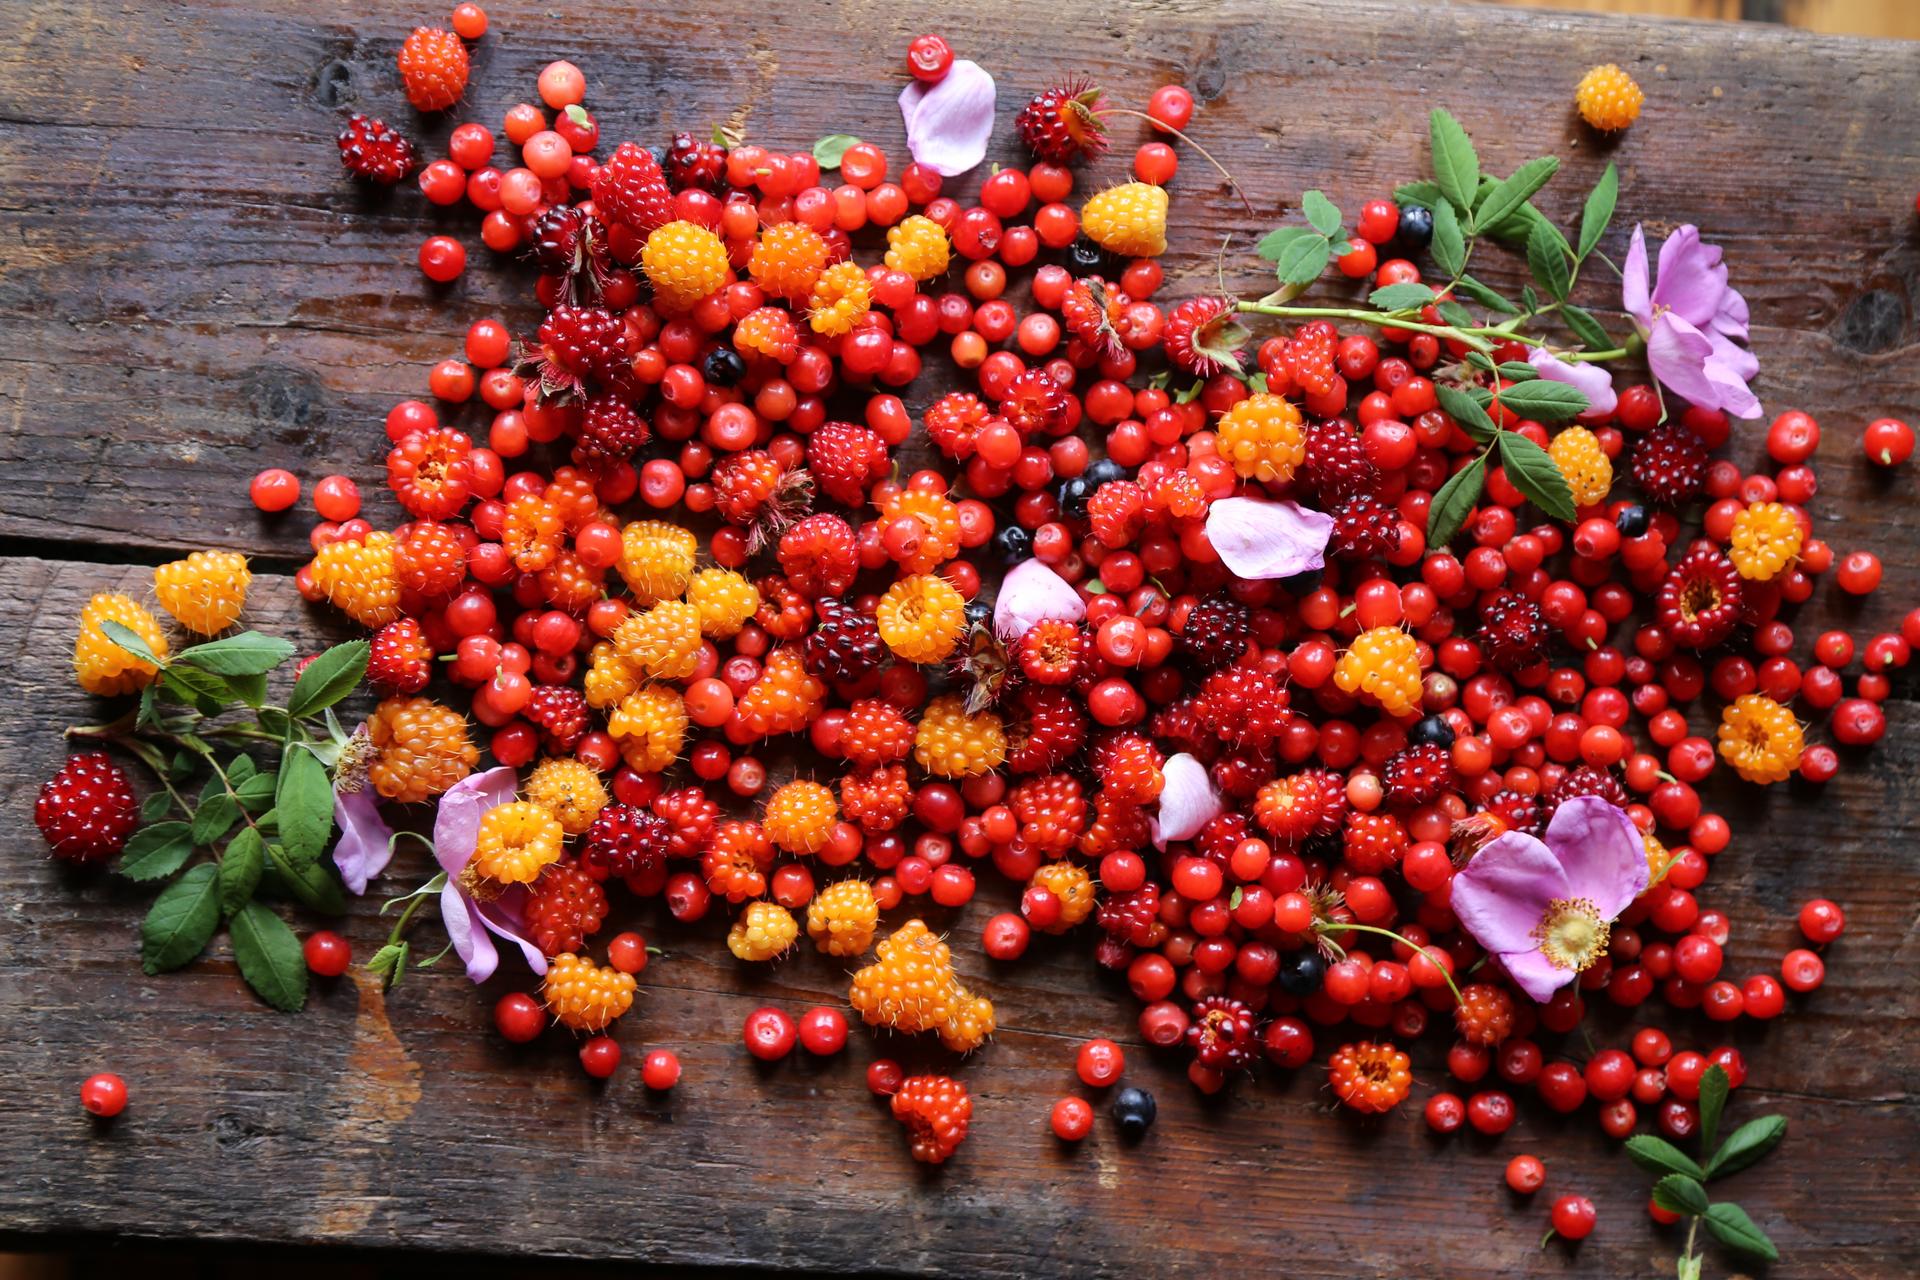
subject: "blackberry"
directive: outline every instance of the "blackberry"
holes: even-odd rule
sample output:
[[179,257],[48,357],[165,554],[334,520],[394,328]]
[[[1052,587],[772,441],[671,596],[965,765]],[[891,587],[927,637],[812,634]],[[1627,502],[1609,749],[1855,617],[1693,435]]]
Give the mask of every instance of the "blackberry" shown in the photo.
[[1707,447],[1692,430],[1678,423],[1667,423],[1653,428],[1643,438],[1634,452],[1631,467],[1635,483],[1654,504],[1671,509],[1681,507],[1701,496],[1704,491],[1708,462]]
[[1376,493],[1380,477],[1377,468],[1366,456],[1360,438],[1350,422],[1338,418],[1308,423],[1305,435],[1305,457],[1298,474],[1302,482],[1325,503],[1333,503],[1356,495]]
[[1096,274],[1106,274],[1110,264],[1109,255],[1095,241],[1081,235],[1066,250],[1066,265],[1075,275]]
[[1544,808],[1543,819],[1550,822],[1558,807],[1567,801],[1582,796],[1596,796],[1624,810],[1630,801],[1623,785],[1609,770],[1591,765],[1582,764],[1569,771],[1553,789]]
[[1616,513],[1615,522],[1616,528],[1624,538],[1632,538],[1644,535],[1650,526],[1650,515],[1645,507],[1637,504],[1629,504]]
[[1369,494],[1359,493],[1339,501],[1330,513],[1335,521],[1330,547],[1337,556],[1358,559],[1388,556],[1398,551],[1401,536],[1399,511]]
[[1306,947],[1287,954],[1282,958],[1277,980],[1283,991],[1298,998],[1307,998],[1320,990],[1328,967],[1327,959],[1314,947]]
[[722,345],[714,348],[703,361],[702,370],[706,382],[714,386],[729,387],[735,386],[747,375],[746,361],[731,347]]
[[1410,252],[1417,252],[1426,248],[1431,241],[1434,223],[1432,212],[1426,207],[1408,204],[1401,207],[1397,236],[1399,243]]
[[1225,596],[1214,596],[1196,603],[1190,609],[1179,637],[1181,648],[1203,668],[1215,669],[1235,663],[1246,651],[1252,632],[1250,611],[1245,604]]
[[1444,716],[1432,715],[1420,719],[1408,732],[1408,744],[1413,745],[1432,745],[1444,748],[1451,748],[1456,736],[1451,726]]
[[1033,536],[1030,531],[1016,524],[1007,524],[997,531],[994,537],[994,546],[1005,564],[1010,567],[1032,557]]
[[1428,744],[1411,746],[1389,757],[1382,772],[1389,802],[1411,806],[1431,803],[1452,788],[1454,777],[1450,749]]
[[1551,640],[1551,629],[1534,603],[1516,592],[1501,591],[1481,606],[1481,621],[1477,639],[1488,659],[1498,670],[1510,673],[1520,671],[1545,659]]
[[1152,1094],[1133,1086],[1125,1086],[1118,1091],[1111,1106],[1111,1113],[1121,1135],[1125,1139],[1136,1141],[1145,1136],[1157,1117],[1157,1105]]
[[808,671],[834,682],[852,682],[877,669],[885,659],[887,650],[874,619],[836,600],[823,599],[817,603],[818,622],[801,646],[803,662]]

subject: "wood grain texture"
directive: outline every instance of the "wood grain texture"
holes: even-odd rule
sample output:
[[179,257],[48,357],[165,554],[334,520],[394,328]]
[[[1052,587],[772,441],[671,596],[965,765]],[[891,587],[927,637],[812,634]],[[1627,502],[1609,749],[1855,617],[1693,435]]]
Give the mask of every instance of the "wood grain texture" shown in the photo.
[[[1043,1131],[1080,1037],[1132,1027],[1132,998],[1073,941],[1043,944],[1013,969],[982,960],[976,940],[997,888],[950,925],[962,968],[1000,1007],[1004,1031],[964,1072],[979,1101],[975,1137],[942,1174],[911,1167],[896,1127],[859,1084],[875,1051],[936,1063],[919,1046],[860,1038],[840,1060],[757,1066],[739,1048],[738,1023],[755,1004],[842,1000],[844,969],[811,954],[756,977],[725,958],[719,921],[677,931],[647,910],[629,919],[664,946],[622,1040],[679,1050],[688,1078],[669,1098],[646,1094],[630,1070],[596,1088],[559,1041],[512,1052],[484,1030],[490,998],[450,971],[412,976],[385,1001],[348,980],[322,988],[304,1016],[274,1016],[247,993],[222,947],[181,975],[143,979],[133,953],[142,892],[45,863],[27,817],[63,725],[96,712],[71,686],[63,645],[83,599],[181,546],[233,545],[288,567],[304,554],[304,525],[262,521],[243,503],[245,478],[269,463],[357,475],[375,517],[392,516],[375,472],[381,416],[484,313],[530,325],[525,276],[474,269],[444,294],[423,286],[411,256],[429,226],[474,240],[469,224],[404,192],[374,200],[340,181],[330,137],[348,107],[405,120],[391,59],[418,6],[371,4],[351,24],[290,0],[165,6],[45,4],[0,52],[0,362],[0,547],[39,553],[0,559],[0,704],[14,708],[0,765],[9,891],[0,900],[0,1064],[14,1100],[0,1114],[0,1232],[303,1242],[813,1269],[954,1274],[1625,1275],[1669,1271],[1678,1240],[1641,1220],[1645,1181],[1591,1125],[1528,1104],[1504,1144],[1433,1140],[1411,1112],[1371,1126],[1328,1111],[1319,1073],[1241,1083],[1226,1100],[1204,1100],[1128,1033],[1132,1077],[1158,1093],[1162,1121],[1138,1150],[1122,1149],[1104,1124],[1083,1150],[1063,1151]],[[1886,558],[1888,585],[1867,603],[1821,600],[1795,618],[1803,637],[1836,620],[1863,634],[1892,624],[1920,581],[1908,477],[1870,477],[1855,455],[1858,426],[1884,411],[1915,412],[1920,119],[1911,49],[1750,29],[1634,24],[1505,12],[1359,5],[1063,4],[1004,23],[955,6],[801,3],[647,12],[593,0],[566,7],[497,3],[470,94],[478,116],[495,121],[551,56],[583,65],[608,138],[730,121],[785,147],[851,128],[899,152],[891,68],[908,35],[937,27],[1001,76],[1003,106],[1063,69],[1087,69],[1130,100],[1177,79],[1201,95],[1200,133],[1260,202],[1250,217],[1190,160],[1174,203],[1171,296],[1212,282],[1220,237],[1233,234],[1226,286],[1261,287],[1243,249],[1310,185],[1349,208],[1422,168],[1427,107],[1454,108],[1497,169],[1550,149],[1569,160],[1542,207],[1562,221],[1608,157],[1625,178],[1615,252],[1634,218],[1698,222],[1727,247],[1736,282],[1753,301],[1768,407],[1807,406],[1826,423],[1817,529],[1842,549],[1868,543]],[[1770,1275],[1889,1275],[1916,1238],[1915,952],[1917,707],[1900,700],[1887,743],[1824,790],[1724,788],[1713,800],[1742,833],[1705,892],[1738,922],[1731,969],[1752,973],[1795,943],[1791,911],[1816,892],[1843,899],[1852,922],[1821,990],[1780,1023],[1736,1032],[1754,1073],[1735,1114],[1781,1109],[1794,1126],[1782,1155],[1728,1185],[1788,1254]],[[1498,1189],[1501,1161],[1527,1148],[1549,1157],[1554,1187],[1594,1195],[1603,1229],[1580,1249],[1536,1250],[1543,1212]],[[1622,61],[1649,88],[1649,113],[1621,142],[1599,146],[1572,121],[1570,84],[1600,59]],[[254,621],[318,646],[334,625],[299,604],[286,578],[261,575]],[[77,1079],[107,1060],[134,1084],[133,1109],[97,1130],[71,1104]],[[342,926],[365,956],[385,929],[362,903]],[[1421,1047],[1418,1098],[1445,1081],[1438,1039]],[[1629,1023],[1603,1018],[1602,1040],[1622,1044]],[[1499,50],[1498,83],[1475,68]],[[424,872],[405,854],[393,882]]]

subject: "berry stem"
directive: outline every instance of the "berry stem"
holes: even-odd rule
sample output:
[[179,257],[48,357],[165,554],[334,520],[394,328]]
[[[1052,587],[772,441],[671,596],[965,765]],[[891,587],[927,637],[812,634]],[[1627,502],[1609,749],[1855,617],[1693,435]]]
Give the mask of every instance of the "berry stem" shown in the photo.
[[[1384,937],[1401,943],[1418,953],[1426,953],[1429,948],[1414,943],[1399,933],[1385,928],[1352,922],[1329,920],[1320,920],[1314,927],[1323,936],[1330,933],[1356,931]],[[1462,1000],[1462,995],[1452,976],[1445,967],[1435,964],[1458,1003]]]
[[1143,112],[1127,108],[1102,106],[1099,113],[1131,116],[1146,120],[1157,129],[1173,135],[1191,147],[1225,177],[1235,193],[1241,200],[1249,215],[1253,215],[1255,211],[1251,202],[1230,171],[1189,135]]
[[[1494,332],[1486,329],[1468,330],[1449,325],[1434,325],[1402,318],[1396,313],[1337,307],[1301,307],[1244,301],[1236,304],[1240,312],[1285,318],[1334,318],[1428,334],[1460,341],[1472,349],[1490,355],[1494,344],[1478,334]],[[1518,335],[1500,334],[1504,340]]]

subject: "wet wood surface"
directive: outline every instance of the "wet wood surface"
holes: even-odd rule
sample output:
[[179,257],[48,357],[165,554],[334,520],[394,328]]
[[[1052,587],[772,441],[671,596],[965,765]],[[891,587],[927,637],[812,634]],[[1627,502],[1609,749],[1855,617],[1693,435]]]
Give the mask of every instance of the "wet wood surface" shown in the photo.
[[[720,919],[678,930],[649,907],[616,914],[663,947],[620,1034],[632,1063],[654,1043],[680,1052],[687,1078],[670,1096],[649,1095],[630,1068],[596,1086],[558,1038],[512,1050],[488,1030],[488,1009],[514,972],[477,991],[452,968],[412,975],[388,997],[356,978],[319,984],[304,1015],[276,1015],[245,991],[223,942],[183,974],[144,978],[134,950],[145,890],[51,866],[29,822],[33,793],[61,753],[60,726],[100,716],[67,670],[72,621],[93,590],[149,591],[149,565],[207,544],[255,555],[254,624],[315,647],[345,632],[292,592],[307,524],[254,513],[244,483],[262,465],[356,476],[375,520],[395,518],[377,469],[382,415],[484,314],[532,326],[526,272],[492,270],[467,214],[431,209],[409,188],[378,199],[341,180],[331,136],[349,109],[387,117],[438,150],[449,124],[422,126],[400,97],[392,57],[419,7],[261,2],[93,5],[60,0],[22,11],[0,55],[0,501],[0,801],[9,822],[0,909],[0,1234],[21,1246],[106,1236],[985,1276],[1204,1274],[1369,1275],[1670,1274],[1679,1237],[1644,1220],[1646,1181],[1584,1113],[1562,1119],[1528,1098],[1505,1141],[1431,1137],[1414,1109],[1373,1124],[1331,1111],[1321,1069],[1259,1077],[1205,1100],[1133,1034],[1133,1000],[1077,939],[1040,942],[1018,966],[986,962],[976,943],[998,888],[961,914],[935,912],[967,977],[1000,1008],[1002,1034],[961,1070],[978,1099],[973,1137],[944,1172],[919,1169],[860,1074],[879,1052],[944,1065],[918,1046],[859,1035],[839,1059],[753,1063],[738,1040],[748,1010],[842,1000],[845,966],[811,954],[758,974],[726,956]],[[582,65],[607,139],[736,125],[755,140],[801,150],[823,133],[857,132],[901,154],[894,65],[909,36],[937,28],[1000,77],[1002,114],[1058,73],[1087,70],[1126,102],[1178,80],[1202,99],[1194,131],[1255,197],[1251,216],[1190,156],[1175,184],[1167,293],[1263,287],[1249,244],[1316,185],[1348,210],[1424,170],[1426,111],[1445,104],[1468,124],[1493,170],[1551,150],[1566,161],[1540,205],[1565,226],[1606,159],[1621,166],[1620,216],[1604,247],[1617,258],[1632,222],[1701,224],[1752,303],[1767,408],[1804,407],[1822,419],[1818,536],[1883,556],[1887,584],[1866,602],[1820,596],[1793,618],[1802,646],[1829,624],[1866,636],[1894,625],[1920,584],[1912,473],[1870,474],[1856,440],[1871,417],[1920,414],[1919,56],[1914,47],[1738,27],[1632,22],[1438,6],[1067,3],[1009,12],[816,1],[656,10],[585,0],[565,6],[495,3],[464,114],[495,123],[553,56]],[[1823,988],[1774,1024],[1734,1030],[1753,1073],[1732,1114],[1786,1113],[1792,1130],[1778,1155],[1725,1184],[1787,1255],[1769,1276],[1896,1275],[1912,1260],[1920,1130],[1912,1049],[1920,1029],[1915,707],[1902,685],[1885,743],[1824,788],[1719,786],[1710,797],[1738,833],[1701,895],[1735,919],[1730,972],[1777,966],[1807,896],[1834,896],[1850,914]],[[1105,1032],[1129,1045],[1129,1079],[1157,1093],[1161,1122],[1139,1147],[1122,1146],[1105,1120],[1082,1148],[1062,1149],[1044,1129],[1080,1039]],[[1592,1195],[1601,1229],[1581,1247],[1538,1249],[1546,1212],[1501,1187],[1504,1159],[1523,1150],[1547,1159],[1550,1189]],[[1603,59],[1628,66],[1650,95],[1644,119],[1620,141],[1600,144],[1572,117],[1571,84]],[[429,228],[462,236],[475,264],[454,286],[425,286],[412,257]],[[129,1079],[135,1101],[116,1124],[98,1128],[73,1103],[79,1079],[107,1067]],[[340,925],[364,958],[386,932],[368,898]],[[1415,1103],[1446,1082],[1438,1036],[1418,1049]],[[1726,1043],[1723,1027],[1674,1016],[1683,1044]],[[1100,179],[1121,177],[1137,134],[1123,125]],[[1600,1014],[1594,1046],[1624,1045],[1633,1022]],[[1599,271],[1581,296],[1619,328]],[[387,882],[405,888],[427,870],[408,852]],[[910,390],[916,408],[949,385],[932,375]],[[1728,450],[1749,465],[1762,453],[1754,432]],[[1016,159],[1004,124],[994,156]]]

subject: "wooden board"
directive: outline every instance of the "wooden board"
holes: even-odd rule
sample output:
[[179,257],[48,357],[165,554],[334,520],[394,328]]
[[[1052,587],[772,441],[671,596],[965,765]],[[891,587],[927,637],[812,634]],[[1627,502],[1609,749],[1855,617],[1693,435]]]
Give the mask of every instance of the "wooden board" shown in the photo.
[[[0,407],[0,701],[17,709],[0,735],[8,891],[0,899],[1,1233],[27,1244],[77,1234],[785,1266],[842,1273],[1626,1275],[1669,1271],[1679,1240],[1643,1221],[1644,1181],[1584,1115],[1557,1119],[1529,1100],[1504,1143],[1433,1139],[1412,1111],[1372,1125],[1330,1111],[1320,1072],[1240,1083],[1227,1099],[1203,1100],[1132,1034],[1132,998],[1074,941],[1041,944],[1017,967],[990,965],[976,943],[994,896],[949,919],[961,967],[1001,1008],[1003,1034],[963,1070],[978,1099],[975,1137],[944,1173],[918,1170],[859,1075],[877,1050],[931,1063],[917,1046],[862,1038],[839,1060],[756,1066],[738,1045],[739,1020],[758,1003],[837,1002],[845,971],[812,954],[755,977],[725,959],[718,920],[688,932],[634,917],[663,947],[622,1041],[675,1047],[688,1078],[669,1098],[647,1095],[631,1071],[594,1087],[558,1041],[511,1051],[485,1030],[490,998],[450,971],[413,977],[387,1000],[350,979],[323,986],[304,1016],[275,1016],[246,993],[221,949],[179,976],[142,978],[132,952],[142,893],[51,867],[27,821],[35,788],[60,750],[58,727],[96,712],[71,686],[63,650],[82,601],[182,548],[223,544],[260,556],[255,621],[317,645],[336,632],[277,576],[303,559],[303,521],[262,521],[243,501],[246,478],[268,463],[357,476],[376,518],[392,516],[376,471],[381,415],[485,313],[531,325],[524,274],[474,269],[446,291],[426,288],[411,261],[429,227],[478,243],[465,216],[426,209],[412,191],[374,200],[340,180],[330,138],[344,109],[416,124],[398,94],[391,58],[419,6],[369,5],[352,21],[288,0],[102,9],[63,1],[24,14],[0,55]],[[588,0],[570,5],[494,4],[470,99],[493,122],[552,56],[583,65],[608,138],[733,122],[758,140],[799,149],[826,132],[857,131],[900,153],[893,68],[908,36],[936,27],[1001,77],[1003,109],[1060,72],[1086,69],[1130,102],[1176,79],[1202,96],[1196,131],[1257,199],[1251,217],[1191,157],[1176,184],[1169,296],[1211,285],[1223,236],[1229,289],[1261,286],[1245,248],[1314,185],[1348,209],[1423,170],[1425,111],[1444,103],[1467,121],[1492,168],[1552,149],[1568,161],[1542,207],[1561,221],[1608,157],[1625,179],[1613,254],[1634,219],[1705,226],[1753,304],[1768,408],[1807,407],[1827,425],[1816,527],[1842,550],[1869,544],[1887,561],[1887,585],[1868,602],[1820,601],[1795,618],[1804,638],[1837,621],[1863,635],[1893,625],[1920,581],[1909,475],[1872,477],[1857,457],[1858,428],[1880,412],[1920,412],[1914,309],[1920,274],[1912,195],[1920,188],[1920,67],[1911,48],[1766,31],[1427,6],[1065,3],[1008,17],[949,6],[717,3],[669,12]],[[1823,790],[1726,788],[1713,798],[1742,834],[1703,893],[1737,920],[1731,969],[1752,973],[1795,943],[1792,911],[1817,892],[1843,900],[1852,922],[1821,991],[1777,1024],[1736,1031],[1754,1072],[1735,1114],[1780,1109],[1794,1126],[1781,1155],[1728,1185],[1788,1255],[1770,1275],[1888,1275],[1912,1250],[1920,1112],[1914,1101],[1917,712],[1903,683],[1886,744]],[[1121,1147],[1105,1123],[1081,1150],[1062,1150],[1043,1128],[1081,1037],[1119,1032],[1162,1120],[1139,1149]],[[1501,1163],[1523,1149],[1548,1158],[1553,1188],[1593,1195],[1603,1226],[1585,1246],[1537,1251],[1545,1211],[1500,1189]],[[1600,146],[1572,120],[1569,87],[1589,62],[1626,64],[1649,90],[1648,115],[1624,140]],[[102,1131],[72,1105],[78,1079],[108,1065],[133,1083],[133,1109]],[[1445,1083],[1438,1038],[1420,1049],[1416,1100]],[[363,903],[343,926],[364,957],[385,930]],[[1631,1023],[1601,1018],[1596,1037],[1623,1044]],[[1703,1046],[1724,1039],[1710,1024],[1679,1022]]]

